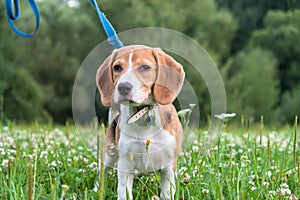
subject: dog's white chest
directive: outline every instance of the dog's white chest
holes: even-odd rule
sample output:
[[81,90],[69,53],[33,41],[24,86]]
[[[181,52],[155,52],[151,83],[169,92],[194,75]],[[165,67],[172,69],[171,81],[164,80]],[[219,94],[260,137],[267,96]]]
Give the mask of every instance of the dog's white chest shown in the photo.
[[157,125],[148,127],[142,127],[134,125],[126,125],[126,128],[121,129],[121,133],[118,145],[119,158],[118,167],[119,171],[121,169],[135,173],[140,173],[149,172],[161,169],[172,164],[173,164],[175,153],[176,141],[174,135],[172,135],[167,131],[163,129],[160,123],[157,123]]

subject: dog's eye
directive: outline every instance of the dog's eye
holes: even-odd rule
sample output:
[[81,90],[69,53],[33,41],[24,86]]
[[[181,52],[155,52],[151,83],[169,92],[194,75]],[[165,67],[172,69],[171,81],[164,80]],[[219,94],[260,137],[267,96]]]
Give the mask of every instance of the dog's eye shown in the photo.
[[121,72],[122,71],[122,67],[119,65],[115,65],[113,68],[115,72]]
[[150,70],[151,68],[151,67],[147,65],[143,65],[139,67],[139,71],[143,72],[146,71]]

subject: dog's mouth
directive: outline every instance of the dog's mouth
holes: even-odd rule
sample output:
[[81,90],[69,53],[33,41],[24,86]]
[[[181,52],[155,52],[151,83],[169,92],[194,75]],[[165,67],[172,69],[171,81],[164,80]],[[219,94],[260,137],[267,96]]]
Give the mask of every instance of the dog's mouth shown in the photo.
[[129,98],[120,98],[117,103],[119,104],[132,106],[137,107],[135,106],[139,106],[142,104],[140,103],[139,103]]

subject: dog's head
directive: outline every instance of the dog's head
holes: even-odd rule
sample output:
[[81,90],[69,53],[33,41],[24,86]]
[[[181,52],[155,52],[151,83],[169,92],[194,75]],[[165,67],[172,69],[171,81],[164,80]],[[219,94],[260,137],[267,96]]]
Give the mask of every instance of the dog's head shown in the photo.
[[112,100],[118,104],[132,104],[139,105],[149,101],[149,97],[152,96],[154,101],[160,104],[165,105],[173,102],[181,90],[183,83],[185,74],[182,66],[171,57],[159,49],[138,45],[133,45],[131,46],[127,46],[114,50],[111,55],[107,58],[99,68],[97,72],[96,79],[97,85],[101,95],[101,101],[106,106],[111,105]]

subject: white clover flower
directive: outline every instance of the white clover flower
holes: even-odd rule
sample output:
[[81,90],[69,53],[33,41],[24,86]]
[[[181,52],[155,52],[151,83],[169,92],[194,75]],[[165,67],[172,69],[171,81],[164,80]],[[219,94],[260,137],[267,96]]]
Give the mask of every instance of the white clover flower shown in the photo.
[[255,185],[254,181],[249,181],[249,185],[255,186],[253,185]]
[[261,157],[257,157],[257,161],[262,161],[262,158]]
[[57,165],[56,161],[52,161],[50,164],[51,169],[52,168],[55,168]]
[[88,159],[85,157],[83,157],[83,160],[84,164],[88,164]]
[[288,184],[284,183],[283,183],[279,185],[281,186],[279,187],[284,188],[289,188]]
[[79,159],[76,155],[73,159],[75,161],[79,161]]
[[277,194],[276,191],[272,190],[268,192],[270,196],[275,196]]
[[291,194],[291,190],[287,188],[281,188],[276,191],[279,193],[279,197],[280,196],[290,195]]
[[181,167],[179,170],[179,174],[182,175],[184,174],[187,169],[186,167]]
[[46,158],[48,154],[48,152],[46,151],[42,151],[40,154],[40,158]]
[[11,146],[14,146],[15,144],[15,142],[14,138],[8,136],[6,139],[8,144]]
[[3,129],[4,132],[7,132],[9,130],[8,126],[4,126]]
[[263,182],[263,186],[267,186],[267,187],[271,184],[268,182]]
[[291,195],[291,190],[290,190],[288,185],[285,183],[283,183],[281,184],[279,189],[277,189],[277,194],[278,192],[279,196]]
[[63,184],[62,183],[61,188],[65,191],[69,190],[69,186],[65,184]]
[[27,158],[29,158],[31,161],[33,159],[33,155],[29,154],[28,153]]
[[3,148],[0,148],[0,155],[5,155],[5,152]]
[[96,169],[98,164],[96,163],[98,162],[93,162],[89,165],[88,166],[89,168]]
[[7,168],[9,163],[9,160],[5,159],[2,161],[2,166],[3,168]]
[[273,172],[269,171],[266,173],[269,178],[271,178],[272,174],[272,173]]
[[81,146],[79,146],[76,148],[80,151],[84,150],[85,149]]
[[192,149],[194,153],[198,153],[199,151],[199,147],[194,145],[193,147],[192,145]]
[[156,195],[154,196],[153,197],[152,195],[151,200],[160,200],[160,198]]
[[251,191],[253,191],[257,189],[257,187],[253,186],[251,187]]
[[209,190],[207,189],[202,189],[201,192],[205,194],[208,194],[209,192]]

